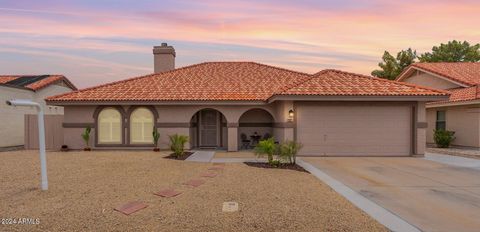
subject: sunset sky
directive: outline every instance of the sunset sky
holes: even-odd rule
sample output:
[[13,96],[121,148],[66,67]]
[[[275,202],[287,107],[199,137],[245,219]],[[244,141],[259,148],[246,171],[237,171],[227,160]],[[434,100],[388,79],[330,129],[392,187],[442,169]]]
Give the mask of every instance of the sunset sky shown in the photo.
[[38,1],[0,0],[0,74],[63,74],[81,88],[130,77],[151,73],[153,69],[152,46],[166,42],[175,47],[177,53],[176,66],[180,67],[205,61],[254,61],[310,73],[329,68],[368,74],[377,67],[384,50],[395,51],[411,47],[420,52],[430,50],[432,46],[455,39],[475,43],[480,42],[480,1],[446,1],[438,0],[408,1],[388,0],[384,1],[362,0],[310,1],[305,0],[255,1],[220,1],[216,0],[196,1],[171,0],[161,1],[92,0],[80,1],[62,1],[46,0]]

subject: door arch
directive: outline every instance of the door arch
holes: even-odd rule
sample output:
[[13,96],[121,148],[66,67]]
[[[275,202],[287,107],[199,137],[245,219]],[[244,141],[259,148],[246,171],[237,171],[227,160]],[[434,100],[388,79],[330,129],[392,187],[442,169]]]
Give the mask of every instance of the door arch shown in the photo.
[[254,108],[247,111],[242,114],[239,119],[238,138],[238,145],[239,149],[249,149],[256,145],[259,140],[265,139],[273,137],[274,129],[273,131],[274,123],[274,117],[267,111],[263,109],[258,108]]
[[198,111],[193,115],[190,121],[190,143],[193,148],[226,148],[228,139],[227,130],[227,121],[224,115],[218,110],[209,108],[205,108]]

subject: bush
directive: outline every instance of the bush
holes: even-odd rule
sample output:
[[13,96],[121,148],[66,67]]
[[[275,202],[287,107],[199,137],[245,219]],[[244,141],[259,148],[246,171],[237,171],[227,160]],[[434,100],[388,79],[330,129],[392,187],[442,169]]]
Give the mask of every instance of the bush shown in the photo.
[[451,131],[441,130],[434,130],[434,140],[438,148],[447,148],[449,147],[451,143],[455,138],[454,136],[455,132]]
[[255,154],[259,157],[264,156],[262,155],[267,155],[268,159],[268,163],[273,166],[275,166],[274,159],[274,157],[273,156],[278,153],[278,147],[275,143],[274,138],[270,138],[268,139],[262,140],[256,145],[255,150]]
[[170,148],[171,150],[177,158],[183,155],[184,153],[184,147],[185,145],[188,141],[189,137],[184,135],[181,135],[176,134],[172,135],[169,135],[170,143]]
[[83,141],[84,139],[85,145],[86,145],[85,150],[89,150],[90,149],[89,144],[89,142],[91,129],[88,125],[88,127],[86,127],[84,133],[81,134]]
[[291,164],[295,164],[297,154],[302,147],[303,145],[294,141],[286,141],[280,145],[279,152],[280,157],[285,160],[286,160]]

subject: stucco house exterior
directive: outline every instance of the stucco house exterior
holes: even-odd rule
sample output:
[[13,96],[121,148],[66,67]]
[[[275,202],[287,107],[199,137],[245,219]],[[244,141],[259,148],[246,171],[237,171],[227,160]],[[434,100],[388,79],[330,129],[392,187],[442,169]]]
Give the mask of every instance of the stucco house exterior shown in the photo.
[[444,129],[455,132],[455,139],[451,145],[480,148],[480,91],[479,87],[480,81],[480,63],[464,62],[453,62],[451,63],[415,63],[405,69],[395,80],[399,81],[448,91],[451,94],[448,100],[432,102],[426,104],[428,129],[427,127],[427,143],[432,144],[434,143],[433,139],[434,129]]
[[294,140],[304,144],[300,155],[311,156],[407,156],[423,154],[425,147],[426,119],[425,102],[448,100],[448,93],[438,90],[330,69],[309,74],[253,62],[206,62],[175,69],[175,49],[165,44],[153,48],[155,73],[46,98],[48,105],[59,105],[64,107],[64,141],[70,148],[79,149],[84,147],[80,135],[88,125],[92,130],[91,143],[94,149],[131,149],[153,147],[151,133],[154,127],[160,131],[160,148],[168,148],[168,135],[175,134],[189,135],[189,148],[213,148],[234,151],[241,149],[245,139],[249,140],[255,135],[262,137],[274,136],[275,141]]
[[16,147],[24,145],[24,114],[35,114],[36,110],[23,107],[18,107],[6,106],[5,101],[13,99],[29,99],[43,105],[45,110],[45,114],[52,115],[59,115],[63,114],[63,107],[55,106],[46,106],[44,98],[51,96],[73,91],[78,89],[63,75],[0,75],[0,138],[0,148]]

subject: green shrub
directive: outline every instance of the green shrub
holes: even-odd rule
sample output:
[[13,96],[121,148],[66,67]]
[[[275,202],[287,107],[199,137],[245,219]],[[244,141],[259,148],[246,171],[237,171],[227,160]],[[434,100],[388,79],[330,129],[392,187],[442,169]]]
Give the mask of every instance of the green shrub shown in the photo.
[[91,128],[89,125],[88,127],[86,127],[84,131],[81,135],[83,140],[84,140],[86,147],[87,148],[89,148],[89,143]]
[[264,156],[262,155],[267,155],[268,159],[268,163],[272,165],[274,164],[273,156],[275,155],[278,149],[273,138],[269,138],[269,139],[259,141],[255,148],[255,154],[259,157]]
[[448,148],[453,140],[455,139],[455,135],[454,137],[455,132],[451,131],[441,130],[434,130],[434,140],[437,145],[437,147],[444,148]]
[[294,141],[286,141],[280,145],[279,152],[280,157],[285,160],[286,160],[291,164],[295,164],[297,154],[302,147],[303,145]]
[[155,148],[159,147],[158,146],[158,142],[160,135],[160,134],[155,126],[153,128],[152,137],[153,135],[153,140]]
[[184,153],[184,147],[185,145],[188,141],[189,137],[184,135],[181,135],[176,134],[172,135],[169,135],[170,143],[170,148],[176,157],[179,157],[183,155]]

